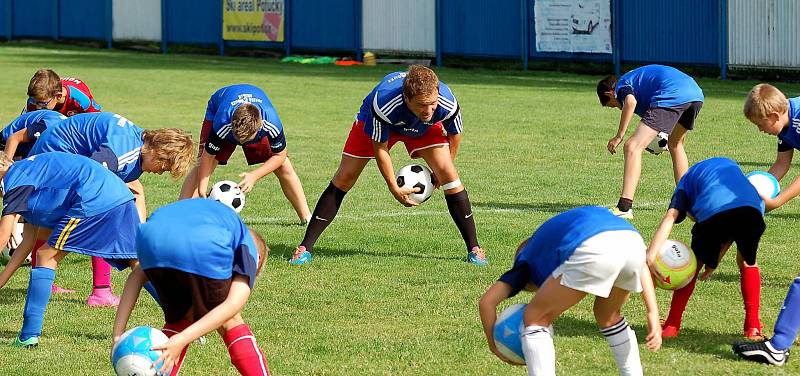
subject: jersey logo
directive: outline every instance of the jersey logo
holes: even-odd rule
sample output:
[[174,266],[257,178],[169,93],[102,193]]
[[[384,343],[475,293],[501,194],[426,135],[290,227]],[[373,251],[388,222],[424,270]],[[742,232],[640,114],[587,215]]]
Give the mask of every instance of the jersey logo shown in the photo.
[[206,146],[215,151],[218,151],[222,148],[212,143],[208,142],[206,145]]

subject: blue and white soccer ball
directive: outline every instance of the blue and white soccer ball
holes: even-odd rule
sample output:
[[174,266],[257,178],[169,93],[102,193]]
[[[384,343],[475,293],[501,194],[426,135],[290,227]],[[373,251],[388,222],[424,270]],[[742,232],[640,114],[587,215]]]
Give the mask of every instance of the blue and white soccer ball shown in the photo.
[[236,182],[224,180],[225,181],[220,181],[213,185],[208,198],[222,203],[228,206],[238,213],[243,209],[245,202],[245,196]]
[[150,327],[140,326],[129,330],[124,333],[114,347],[112,351],[112,364],[117,376],[156,376],[158,367],[153,365],[162,352],[150,350],[153,346],[165,344],[169,338],[161,331]]
[[746,175],[751,184],[753,185],[761,196],[765,196],[769,198],[776,198],[780,191],[780,186],[778,180],[771,174],[769,172],[756,170],[751,172]]
[[521,335],[524,330],[523,315],[526,304],[514,304],[501,312],[496,321],[493,332],[495,345],[500,353],[507,359],[513,363],[521,365],[526,364],[522,347],[521,339]]
[[659,132],[651,141],[646,147],[645,150],[655,155],[661,154],[663,152],[668,150],[668,139],[669,135],[664,132]]
[[418,204],[425,202],[432,194],[435,187],[435,184],[431,170],[427,166],[416,164],[413,164],[402,167],[396,174],[396,180],[398,187],[414,187],[419,188],[419,192],[410,194],[408,195],[411,200]]

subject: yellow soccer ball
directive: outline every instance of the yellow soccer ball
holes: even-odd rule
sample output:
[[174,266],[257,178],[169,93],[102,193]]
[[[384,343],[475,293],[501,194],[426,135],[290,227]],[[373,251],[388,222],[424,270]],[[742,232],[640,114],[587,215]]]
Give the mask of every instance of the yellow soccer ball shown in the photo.
[[679,241],[667,239],[662,248],[657,255],[655,263],[657,270],[666,277],[666,281],[662,281],[654,277],[654,280],[657,287],[668,290],[674,290],[679,289],[687,285],[695,277],[697,266],[697,260],[694,254],[687,245]]

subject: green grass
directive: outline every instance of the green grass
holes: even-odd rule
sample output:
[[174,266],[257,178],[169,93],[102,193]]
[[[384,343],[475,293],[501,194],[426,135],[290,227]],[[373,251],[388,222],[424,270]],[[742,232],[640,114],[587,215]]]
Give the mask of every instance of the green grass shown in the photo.
[[[492,265],[481,269],[464,264],[464,245],[450,219],[441,192],[419,208],[400,207],[388,191],[373,163],[369,165],[353,190],[347,196],[337,218],[317,243],[314,263],[297,269],[285,262],[304,232],[273,176],[260,181],[241,215],[264,235],[273,250],[244,313],[277,375],[523,375],[526,371],[501,363],[487,350],[477,314],[477,301],[485,289],[510,266],[514,247],[546,219],[564,210],[583,204],[611,205],[616,202],[621,184],[622,156],[610,156],[604,147],[617,128],[619,111],[599,108],[593,87],[600,77],[536,72],[500,72],[441,68],[436,70],[457,96],[463,109],[466,134],[456,163],[472,199],[480,239]],[[57,46],[8,43],[0,45],[0,121],[9,122],[20,112],[29,78],[41,66],[84,79],[106,111],[118,112],[144,128],[178,126],[198,135],[209,94],[223,85],[246,82],[265,88],[278,110],[286,130],[290,154],[312,208],[339,163],[341,147],[362,99],[384,74],[402,67],[350,67],[285,65],[271,59],[149,54]],[[653,354],[641,346],[643,366],[648,374],[800,374],[800,360],[779,369],[738,361],[729,346],[741,335],[743,312],[735,263],[729,255],[711,281],[700,283],[689,305],[680,337]],[[113,309],[86,309],[84,300],[90,285],[89,258],[72,255],[58,269],[58,284],[82,290],[78,295],[54,296],[47,310],[42,344],[36,351],[2,349],[1,375],[112,374],[108,359]],[[745,170],[766,169],[774,159],[775,139],[757,132],[741,115],[741,104],[753,81],[726,82],[699,78],[707,99],[694,131],[688,135],[687,150],[691,161],[722,155],[738,160]],[[790,282],[800,268],[796,250],[800,205],[792,203],[767,216],[768,227],[759,252],[763,283],[762,318],[769,334]],[[567,375],[616,374],[610,351],[593,323],[589,299],[557,320],[555,341],[559,373]],[[644,156],[643,173],[636,199],[636,226],[648,240],[667,205],[674,184],[668,154]],[[0,348],[11,342],[20,327],[28,275],[25,268],[0,293]],[[191,346],[183,375],[235,375],[219,335],[211,333],[207,346]],[[165,176],[144,176],[150,210],[176,199],[181,185]],[[142,298],[129,324],[161,326],[161,310],[148,298]],[[623,309],[642,341],[645,334],[642,300],[636,297]],[[246,166],[238,151],[229,166],[218,169],[213,179],[235,179]],[[401,145],[392,151],[396,168],[410,162]],[[690,224],[677,225],[672,237],[689,241]],[[800,85],[777,84],[789,95],[800,95]],[[659,290],[659,307],[667,310],[670,294]],[[126,273],[114,273],[115,289],[120,292]],[[529,300],[524,293],[507,304]]]

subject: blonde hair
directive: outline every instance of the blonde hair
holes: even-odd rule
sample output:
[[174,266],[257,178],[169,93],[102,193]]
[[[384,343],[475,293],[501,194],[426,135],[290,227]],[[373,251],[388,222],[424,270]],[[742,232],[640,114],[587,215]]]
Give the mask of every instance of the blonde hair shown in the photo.
[[436,74],[430,69],[421,65],[411,65],[408,70],[405,78],[403,82],[403,95],[410,99],[421,95],[426,96],[438,93],[439,80]]
[[758,84],[751,89],[744,103],[743,110],[745,117],[752,121],[760,120],[766,118],[769,113],[776,112],[782,114],[788,111],[788,101],[784,94],[777,88],[769,84]]
[[153,162],[164,164],[165,170],[170,171],[171,176],[176,180],[186,175],[193,164],[194,160],[194,145],[191,134],[183,130],[176,128],[165,128],[153,130],[144,130],[142,137],[144,144],[142,153],[153,152]]
[[36,100],[46,100],[54,97],[62,91],[62,86],[60,78],[52,69],[39,69],[33,76],[30,81],[27,91],[28,96]]
[[0,173],[4,174],[5,173],[9,170],[10,166],[15,162],[7,156],[6,157],[5,153],[0,153]]
[[250,233],[253,238],[256,245],[259,257],[258,262],[257,274],[259,274],[266,259],[270,251],[263,238],[258,232],[251,227],[248,227]]
[[261,127],[261,113],[258,107],[250,103],[244,103],[237,107],[234,111],[231,122],[232,126],[232,130],[235,136],[240,142],[244,142],[252,138],[258,132]]

